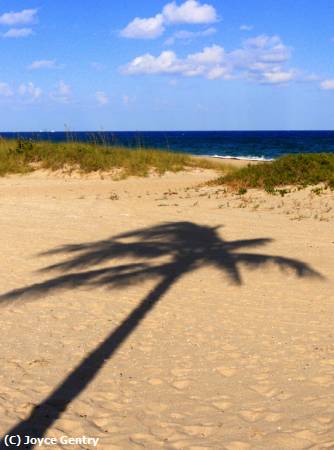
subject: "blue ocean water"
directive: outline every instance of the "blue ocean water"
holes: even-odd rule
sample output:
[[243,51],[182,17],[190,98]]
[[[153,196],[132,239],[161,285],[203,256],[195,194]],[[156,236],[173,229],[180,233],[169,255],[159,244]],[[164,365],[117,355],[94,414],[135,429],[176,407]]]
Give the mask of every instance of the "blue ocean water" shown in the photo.
[[285,154],[298,153],[312,153],[329,152],[334,153],[334,131],[193,131],[143,132],[44,132],[0,133],[3,138],[20,138],[39,140],[47,140],[58,142],[71,140],[77,141],[106,143],[110,145],[120,145],[130,147],[157,148],[185,152],[189,154],[222,157],[230,157],[244,159],[274,159]]

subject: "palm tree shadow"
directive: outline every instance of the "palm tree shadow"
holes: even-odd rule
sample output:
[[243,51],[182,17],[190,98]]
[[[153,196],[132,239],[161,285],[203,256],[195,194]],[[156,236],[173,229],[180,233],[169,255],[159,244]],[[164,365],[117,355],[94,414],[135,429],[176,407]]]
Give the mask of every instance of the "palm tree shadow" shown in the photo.
[[[31,436],[37,438],[41,438],[73,400],[86,388],[106,362],[173,285],[176,281],[186,274],[205,266],[212,266],[224,272],[232,282],[238,285],[242,284],[239,266],[244,265],[250,268],[259,268],[267,264],[273,264],[284,270],[294,271],[298,277],[322,277],[306,264],[298,260],[272,255],[244,252],[240,250],[244,248],[254,248],[266,245],[271,239],[260,239],[242,240],[227,242],[218,235],[218,227],[208,227],[189,222],[171,222],[122,234],[106,240],[76,245],[68,245],[48,251],[43,255],[66,255],[68,259],[59,263],[43,268],[41,272],[57,271],[61,274],[42,282],[8,292],[0,296],[0,303],[37,298],[50,292],[85,287],[93,287],[104,286],[110,288],[127,286],[149,279],[157,280],[157,284],[119,326],[77,366],[47,398],[34,408],[30,416],[8,431],[7,435]],[[137,262],[95,269],[91,267],[128,257],[135,258]],[[27,444],[24,448],[33,448],[34,444]],[[0,449],[9,447],[0,444]]]

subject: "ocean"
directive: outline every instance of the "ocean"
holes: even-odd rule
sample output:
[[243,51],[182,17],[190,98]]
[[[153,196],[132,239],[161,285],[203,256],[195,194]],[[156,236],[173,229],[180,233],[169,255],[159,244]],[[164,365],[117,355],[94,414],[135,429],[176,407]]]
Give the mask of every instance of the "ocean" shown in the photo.
[[0,133],[0,137],[7,138],[15,138],[20,137],[25,139],[42,140],[47,140],[55,142],[72,141],[97,142],[136,148],[158,148],[184,152],[189,154],[224,158],[230,158],[256,160],[271,160],[286,154],[307,153],[334,152],[334,131],[169,131],[165,132],[159,131],[151,132],[147,131],[135,132],[109,132],[94,131],[90,132],[32,132]]

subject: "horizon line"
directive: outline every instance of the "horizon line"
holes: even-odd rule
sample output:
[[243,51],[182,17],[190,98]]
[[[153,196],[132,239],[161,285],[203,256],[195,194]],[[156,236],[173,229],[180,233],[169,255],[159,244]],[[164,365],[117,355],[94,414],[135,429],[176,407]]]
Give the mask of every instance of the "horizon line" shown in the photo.
[[217,132],[334,132],[334,129],[224,129],[201,130],[183,129],[177,129],[173,130],[31,130],[9,131],[0,131],[0,135],[3,134],[31,133],[41,134],[42,133],[62,133],[66,134],[77,133],[141,133],[184,133],[196,132],[200,133]]

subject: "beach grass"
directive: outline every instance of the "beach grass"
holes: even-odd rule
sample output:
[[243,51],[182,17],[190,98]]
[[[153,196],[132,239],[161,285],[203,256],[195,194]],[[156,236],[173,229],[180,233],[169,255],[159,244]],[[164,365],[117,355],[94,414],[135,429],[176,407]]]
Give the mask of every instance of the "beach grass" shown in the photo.
[[57,143],[25,140],[2,140],[0,142],[0,176],[17,173],[21,174],[30,172],[39,169],[48,169],[52,171],[63,170],[70,171],[77,170],[82,173],[101,172],[112,172],[122,178],[130,176],[146,176],[152,172],[162,174],[168,171],[175,172],[192,168],[210,169],[220,171],[223,167],[217,162],[199,158],[195,158],[183,153],[142,148],[132,149],[98,144],[94,143],[68,142]]
[[320,153],[318,154],[301,154],[287,155],[279,158],[271,162],[265,162],[257,164],[250,164],[241,168],[236,168],[228,173],[210,182],[211,185],[225,185],[230,187],[234,190],[240,192],[250,188],[258,188],[263,189],[270,193],[276,193],[278,187],[294,186],[303,187],[315,185],[322,183],[327,187],[334,189],[334,154],[326,153]]

